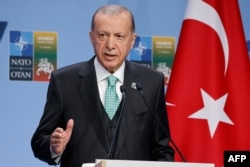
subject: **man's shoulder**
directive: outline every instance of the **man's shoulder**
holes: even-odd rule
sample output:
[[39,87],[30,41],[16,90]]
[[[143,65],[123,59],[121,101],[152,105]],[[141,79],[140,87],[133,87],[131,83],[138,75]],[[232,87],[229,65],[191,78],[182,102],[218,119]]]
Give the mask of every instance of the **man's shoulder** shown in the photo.
[[57,74],[61,73],[64,73],[74,71],[78,71],[81,67],[86,66],[83,64],[86,64],[86,61],[82,61],[84,62],[80,62],[64,66],[59,68],[54,71],[54,73],[59,73]]
[[93,64],[94,60],[93,62],[93,58],[90,59],[90,60],[79,62],[72,64],[61,67],[53,71],[53,72],[55,75],[66,74],[72,74],[77,73],[77,74],[81,71],[85,71],[90,69],[90,68]]
[[74,75],[78,73],[82,66],[84,66],[85,62],[79,62],[77,63],[76,63],[64,66],[57,69],[52,72],[53,75],[56,76],[67,76]]
[[134,71],[134,70],[139,72],[140,74],[151,75],[162,75],[162,73],[154,69],[149,65],[148,64],[144,64],[133,62],[128,61],[128,67]]

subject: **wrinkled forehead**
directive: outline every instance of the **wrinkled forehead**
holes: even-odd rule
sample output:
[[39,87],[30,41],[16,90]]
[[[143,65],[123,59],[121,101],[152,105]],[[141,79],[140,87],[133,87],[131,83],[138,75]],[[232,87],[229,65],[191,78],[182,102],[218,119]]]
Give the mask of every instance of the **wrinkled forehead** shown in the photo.
[[131,22],[131,29],[133,33],[135,31],[135,27],[134,18],[132,12],[131,12],[126,8],[122,6],[116,5],[106,5],[108,6],[104,6],[98,9],[94,14],[92,18],[91,29],[93,32],[95,25],[95,19],[97,15],[122,15],[120,14],[125,15],[127,15],[128,19],[129,18]]
[[93,31],[91,31],[97,33],[104,32],[114,34],[122,34],[127,35],[132,34],[131,27],[131,23],[130,19],[126,14],[122,13],[121,14],[115,15],[109,15],[97,14],[94,21],[95,21],[95,27]]

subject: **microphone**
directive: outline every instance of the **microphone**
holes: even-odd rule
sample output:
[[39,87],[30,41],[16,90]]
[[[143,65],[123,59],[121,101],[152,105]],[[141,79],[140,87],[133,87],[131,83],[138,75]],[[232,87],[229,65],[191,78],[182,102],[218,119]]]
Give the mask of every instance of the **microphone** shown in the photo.
[[110,147],[108,155],[108,159],[113,159],[113,154],[116,146],[116,142],[118,138],[118,133],[120,125],[121,119],[123,114],[125,103],[126,97],[125,92],[126,94],[126,87],[123,85],[121,85],[120,88],[120,90],[122,94],[122,104],[121,108],[120,113],[116,127],[114,135],[111,143],[111,147]]
[[161,128],[164,132],[169,138],[170,141],[174,147],[175,150],[177,151],[181,158],[183,162],[186,162],[186,160],[181,152],[175,143],[172,139],[170,135],[167,130],[160,121],[155,114],[150,108],[148,104],[145,99],[144,92],[143,94],[143,89],[141,88],[143,88],[141,83],[136,83],[136,88],[140,93],[145,104],[148,109],[154,117],[157,122],[160,126]]

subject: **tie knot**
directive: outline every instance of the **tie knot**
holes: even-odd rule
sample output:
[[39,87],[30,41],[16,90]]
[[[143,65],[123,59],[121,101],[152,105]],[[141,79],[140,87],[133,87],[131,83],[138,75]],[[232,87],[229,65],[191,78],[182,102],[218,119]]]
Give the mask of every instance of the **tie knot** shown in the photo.
[[117,81],[117,78],[113,75],[109,75],[107,78],[108,82],[108,86],[115,86]]

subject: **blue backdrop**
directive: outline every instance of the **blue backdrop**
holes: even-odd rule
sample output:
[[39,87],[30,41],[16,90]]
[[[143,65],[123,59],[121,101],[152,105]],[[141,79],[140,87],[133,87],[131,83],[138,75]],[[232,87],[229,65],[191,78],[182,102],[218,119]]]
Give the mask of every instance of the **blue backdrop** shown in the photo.
[[[99,7],[105,4],[121,4],[127,6],[134,13],[136,24],[136,31],[138,35],[153,36],[175,36],[177,44],[186,5],[186,0],[114,0],[74,0],[70,1],[62,0],[0,0],[0,81],[0,113],[0,167],[12,167],[16,166],[25,167],[37,166],[42,167],[48,166],[47,164],[36,159],[33,155],[30,144],[30,140],[42,114],[46,96],[48,82],[20,81],[9,81],[9,31],[17,30],[20,31],[50,31],[58,33],[57,54],[57,68],[88,59],[93,55],[93,52],[88,33],[90,29],[90,23],[93,12]],[[245,31],[246,39],[250,40],[250,0],[239,0],[240,7]],[[7,26],[4,28],[5,22]]]

